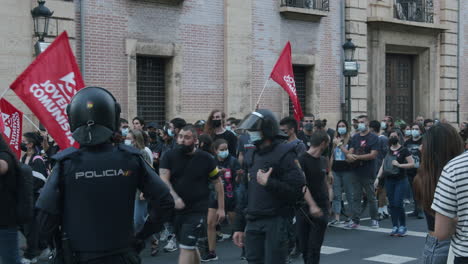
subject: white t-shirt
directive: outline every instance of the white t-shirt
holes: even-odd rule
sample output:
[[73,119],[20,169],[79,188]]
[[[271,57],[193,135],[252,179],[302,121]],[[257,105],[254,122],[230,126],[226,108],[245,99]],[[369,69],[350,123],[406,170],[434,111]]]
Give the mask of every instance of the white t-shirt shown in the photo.
[[465,153],[453,159],[444,167],[435,192],[433,203],[431,208],[438,213],[453,219],[458,217],[458,221],[456,227],[456,232],[452,237],[451,246],[456,257],[468,257],[468,152]]

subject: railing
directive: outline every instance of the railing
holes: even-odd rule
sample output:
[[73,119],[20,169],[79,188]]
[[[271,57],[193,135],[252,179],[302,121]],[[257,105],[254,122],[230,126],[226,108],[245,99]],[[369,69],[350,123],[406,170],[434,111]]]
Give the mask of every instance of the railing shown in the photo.
[[433,5],[433,0],[395,0],[395,18],[402,20],[413,21],[418,22],[433,23],[434,12]]
[[329,0],[281,0],[281,6],[293,7],[302,8],[314,9],[324,11],[329,11]]

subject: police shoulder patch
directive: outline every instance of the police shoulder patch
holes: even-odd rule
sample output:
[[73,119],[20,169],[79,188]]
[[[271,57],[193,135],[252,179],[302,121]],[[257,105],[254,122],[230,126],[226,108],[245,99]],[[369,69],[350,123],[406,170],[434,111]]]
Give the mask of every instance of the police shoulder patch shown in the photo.
[[118,149],[132,154],[139,155],[141,154],[139,150],[133,147],[122,144],[118,144],[120,145],[117,145]]
[[63,160],[69,157],[75,153],[79,152],[79,149],[77,149],[73,147],[70,147],[52,156],[51,158],[57,161]]

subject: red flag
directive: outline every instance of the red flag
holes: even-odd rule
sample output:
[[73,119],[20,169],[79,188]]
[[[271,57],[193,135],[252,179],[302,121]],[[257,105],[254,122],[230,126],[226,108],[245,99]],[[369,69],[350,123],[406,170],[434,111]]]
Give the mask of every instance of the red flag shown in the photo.
[[0,100],[1,120],[4,126],[2,132],[5,140],[10,147],[13,152],[17,154],[18,158],[20,158],[21,154],[22,130],[23,117],[23,113],[12,105],[5,99],[3,98]]
[[36,59],[13,83],[10,87],[31,110],[38,118],[60,147],[63,149],[73,146],[78,148],[78,143],[73,139],[66,112],[66,108],[74,94],[80,89],[85,86],[80,73],[77,63],[70,47],[67,33],[63,32],[44,52],[39,55]]
[[280,85],[288,94],[293,104],[294,113],[294,117],[299,123],[303,116],[303,115],[299,100],[297,96],[295,83],[292,64],[291,51],[291,46],[289,41],[288,41],[271,73],[270,78]]

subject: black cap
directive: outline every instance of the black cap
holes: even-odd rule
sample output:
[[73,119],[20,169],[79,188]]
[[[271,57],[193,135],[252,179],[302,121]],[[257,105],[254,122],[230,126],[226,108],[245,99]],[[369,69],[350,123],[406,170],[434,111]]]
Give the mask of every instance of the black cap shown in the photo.
[[155,122],[149,122],[146,126],[146,128],[160,128],[160,126]]

